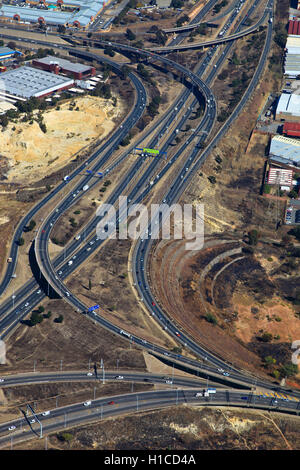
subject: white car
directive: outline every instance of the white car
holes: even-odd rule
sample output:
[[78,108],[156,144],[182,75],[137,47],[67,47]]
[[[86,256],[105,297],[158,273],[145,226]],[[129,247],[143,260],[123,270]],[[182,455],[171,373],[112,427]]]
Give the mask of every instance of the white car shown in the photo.
[[0,382],[4,382],[4,379],[2,378],[0,378]]
[[16,426],[11,426],[7,429],[10,431],[11,431],[17,428],[16,427]]
[[164,383],[168,384],[172,384],[174,383],[170,380],[166,380],[166,382]]
[[122,380],[120,379],[124,379],[124,377],[120,375],[118,376],[116,376],[115,379]]
[[92,376],[94,374],[90,372],[89,373],[88,371],[87,376]]
[[50,411],[46,411],[42,413],[42,416],[45,416],[50,415]]
[[91,401],[86,401],[85,403],[84,401],[84,406],[90,406],[91,405]]
[[34,418],[30,420],[30,424],[31,422],[32,424],[36,422],[36,420]]
[[25,307],[28,307],[29,305],[29,303],[27,301],[25,304]]

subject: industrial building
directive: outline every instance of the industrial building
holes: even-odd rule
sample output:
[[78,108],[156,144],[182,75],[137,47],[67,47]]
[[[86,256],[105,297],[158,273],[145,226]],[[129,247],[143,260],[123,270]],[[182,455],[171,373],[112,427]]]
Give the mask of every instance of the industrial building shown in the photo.
[[71,87],[74,83],[73,79],[44,71],[29,66],[25,66],[10,70],[1,74],[0,87],[0,93],[1,97],[6,97],[28,99],[32,97],[42,97],[51,94],[56,91],[65,90]]
[[[284,72],[287,77],[292,78],[296,78],[300,73],[300,35],[289,35],[287,39],[285,51],[285,59]],[[300,21],[298,21],[292,23],[296,24],[295,30],[298,34],[298,27],[300,31]]]
[[61,73],[72,76],[72,78],[79,80],[92,76],[96,75],[96,68],[88,65],[70,62],[69,60],[64,59],[53,56],[48,56],[43,58],[33,60],[32,65],[39,68],[56,74]]
[[270,167],[269,170],[267,179],[267,183],[271,185],[280,185],[282,190],[288,190],[292,187],[293,175],[293,170],[280,168]]
[[284,120],[288,119],[290,121],[300,121],[300,96],[292,93],[282,93],[280,97],[277,105],[276,114],[276,120]]
[[[63,25],[69,27],[86,28],[92,23],[98,14],[102,11],[105,4],[103,0],[57,0],[53,1],[42,1],[46,8],[41,9],[37,4],[35,8],[28,5],[20,6],[2,4],[0,8],[0,19],[12,22],[13,21],[21,23],[37,23],[55,26]],[[57,6],[58,8],[54,10],[53,6]],[[64,10],[60,8],[63,4]]]
[[290,20],[288,26],[288,35],[300,35],[300,21],[294,20]]
[[15,54],[21,55],[23,54],[19,51],[13,50],[7,47],[0,47],[0,61],[2,62],[6,60],[8,60],[14,58]]
[[279,163],[285,163],[286,165],[300,167],[300,141],[298,140],[289,138],[284,136],[276,135],[271,140],[270,148],[269,153],[271,160],[276,161]]
[[285,136],[296,137],[300,137],[300,123],[294,122],[285,122],[282,131]]

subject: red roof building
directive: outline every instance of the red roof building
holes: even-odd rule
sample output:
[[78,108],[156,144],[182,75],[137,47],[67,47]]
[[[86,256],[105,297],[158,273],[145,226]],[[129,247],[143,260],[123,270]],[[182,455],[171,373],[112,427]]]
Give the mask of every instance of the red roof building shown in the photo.
[[287,136],[296,137],[300,137],[300,123],[296,122],[285,122],[283,128],[283,134]]
[[288,35],[300,35],[300,21],[294,20],[290,20],[289,22],[288,31]]

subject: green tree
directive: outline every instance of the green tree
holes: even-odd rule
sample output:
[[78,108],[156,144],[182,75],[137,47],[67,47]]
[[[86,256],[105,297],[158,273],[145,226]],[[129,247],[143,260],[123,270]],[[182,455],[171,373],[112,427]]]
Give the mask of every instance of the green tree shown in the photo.
[[249,245],[257,245],[258,240],[259,238],[259,234],[257,230],[255,229],[253,229],[248,232]]
[[29,320],[30,326],[35,326],[37,324],[42,322],[43,321],[43,317],[38,311],[33,311]]
[[294,189],[290,191],[288,195],[289,197],[293,199],[297,199],[298,198],[298,194],[296,190],[295,191]]
[[128,28],[126,31],[126,36],[129,41],[132,41],[136,39],[136,35]]
[[298,240],[300,241],[300,227],[295,227],[297,228],[294,228],[288,232],[291,235],[295,236],[297,239]]
[[218,321],[217,323],[217,318],[212,314],[211,313],[207,313],[205,317],[206,321],[209,321],[207,322],[214,324],[212,325],[217,325]]
[[272,366],[276,364],[276,359],[271,356],[266,356],[264,359],[264,365],[267,367]]
[[54,322],[58,323],[62,323],[64,318],[63,315],[60,314],[59,316],[54,319]]
[[286,363],[288,364],[284,364],[279,370],[281,378],[282,377],[290,377],[296,375],[298,372],[298,367],[296,364],[290,363]]
[[9,122],[8,116],[6,114],[2,114],[4,115],[0,116],[0,123],[3,128],[7,127],[7,126]]
[[21,246],[25,245],[24,244],[24,238],[22,237],[20,237],[18,241],[18,245]]
[[273,339],[273,335],[272,334],[268,332],[264,332],[260,337],[259,339],[264,342],[269,342]]

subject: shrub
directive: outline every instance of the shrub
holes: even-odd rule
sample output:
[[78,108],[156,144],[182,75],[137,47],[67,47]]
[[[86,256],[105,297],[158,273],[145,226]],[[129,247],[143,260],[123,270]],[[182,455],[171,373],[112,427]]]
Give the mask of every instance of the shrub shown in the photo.
[[205,318],[207,322],[208,321],[210,323],[215,324],[213,325],[217,325],[218,321],[217,323],[217,319],[213,314],[209,313],[207,313]]
[[63,315],[60,315],[54,319],[54,322],[57,323],[62,323],[64,318]]
[[273,339],[273,335],[271,333],[265,332],[264,332],[259,339],[264,342],[269,342]]

